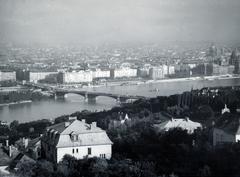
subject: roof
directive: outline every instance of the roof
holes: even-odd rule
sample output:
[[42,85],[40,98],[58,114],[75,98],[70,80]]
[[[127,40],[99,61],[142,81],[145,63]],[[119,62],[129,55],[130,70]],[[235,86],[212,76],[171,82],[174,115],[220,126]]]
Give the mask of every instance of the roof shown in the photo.
[[200,123],[196,122],[194,122],[190,120],[188,118],[186,119],[173,119],[167,120],[159,124],[155,124],[154,126],[160,131],[166,131],[164,130],[168,131],[170,129],[177,128],[181,128],[185,130],[192,131],[198,128],[201,128],[202,127]]
[[19,163],[23,162],[21,163],[30,162],[35,162],[33,159],[27,156],[22,153],[19,153],[11,162],[9,165],[10,170],[11,169],[15,169],[14,168],[18,167]]
[[58,124],[52,125],[54,126],[47,127],[47,130],[58,133],[63,134],[69,134],[73,132],[77,133],[78,134],[82,133],[97,132],[102,132],[103,130],[101,128],[94,126],[90,124],[85,123],[85,121],[73,120],[69,120],[71,121],[63,122],[62,122]]
[[38,138],[33,139],[28,142],[28,148],[32,148],[32,147],[36,146],[36,144],[40,141],[40,137],[36,137]]
[[[58,133],[62,133],[66,128],[65,126],[65,122],[63,122],[47,127],[47,130],[51,129],[57,131]],[[73,121],[74,120],[68,122],[70,122],[70,125]]]
[[[51,126],[47,128],[47,133],[43,136],[42,140],[47,143],[53,145],[57,147],[67,147],[80,146],[99,145],[112,144],[111,140],[110,140],[105,131],[100,128],[96,126],[96,123],[88,124],[83,121],[75,120],[73,120],[69,122],[64,122]],[[72,135],[78,136],[77,140],[73,140]],[[52,134],[49,137],[48,133]]]
[[88,133],[80,134],[78,141],[72,141],[70,137],[71,136],[65,137],[60,137],[58,142],[57,147],[81,146],[85,146],[100,145],[112,144],[111,140],[110,140],[105,131],[101,132],[95,133]]
[[5,151],[4,153],[4,151],[1,147],[0,150],[0,154],[1,158],[0,159],[0,166],[5,166],[9,164],[11,160],[11,159]]

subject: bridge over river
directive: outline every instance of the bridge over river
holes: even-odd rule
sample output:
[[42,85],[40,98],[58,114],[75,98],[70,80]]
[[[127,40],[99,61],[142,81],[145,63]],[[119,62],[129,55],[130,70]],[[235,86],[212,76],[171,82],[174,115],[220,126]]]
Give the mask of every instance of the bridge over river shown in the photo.
[[126,95],[116,94],[105,92],[86,91],[82,90],[74,89],[65,89],[59,88],[45,84],[28,82],[23,85],[28,86],[41,89],[43,90],[47,90],[54,94],[55,94],[55,98],[63,98],[68,94],[75,94],[80,95],[84,97],[85,101],[93,103],[96,102],[97,98],[98,97],[102,96],[109,97],[116,99],[117,102],[122,103],[126,102],[129,100],[145,99],[147,98],[143,96],[131,95]]
[[97,98],[98,97],[102,96],[109,97],[116,99],[116,101],[120,103],[124,103],[128,101],[126,100],[134,100],[141,99],[145,99],[146,97],[134,95],[124,95],[108,93],[98,92],[92,92],[79,90],[65,89],[54,89],[56,90],[51,90],[56,93],[55,94],[56,98],[64,98],[65,95],[70,93],[73,94],[77,94],[83,96],[85,99],[85,101],[92,102],[96,102]]

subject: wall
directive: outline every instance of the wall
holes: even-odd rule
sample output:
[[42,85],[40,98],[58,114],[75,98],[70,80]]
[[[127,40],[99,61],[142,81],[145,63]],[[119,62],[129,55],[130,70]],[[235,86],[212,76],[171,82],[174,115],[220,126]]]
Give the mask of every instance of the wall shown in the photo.
[[95,78],[110,78],[110,70],[97,70],[92,72],[92,77]]
[[112,69],[111,72],[111,78],[115,78],[126,77],[137,77],[137,69],[127,68],[121,68],[119,69]]
[[92,76],[92,72],[90,71],[81,71],[77,72],[67,72],[62,74],[63,78],[62,81],[63,79],[63,83],[75,83],[88,82],[92,82],[93,77]]
[[0,81],[11,80],[16,81],[16,72],[1,72],[0,70]]
[[152,79],[159,79],[164,78],[163,69],[160,67],[156,68],[151,68],[149,72],[149,77]]
[[[57,148],[57,162],[61,161],[64,156],[64,155],[68,154],[73,156],[78,159],[82,159],[87,156],[90,157],[100,157],[100,154],[105,154],[107,159],[110,159],[112,154],[112,150],[111,146],[113,145],[98,145],[94,146],[85,146],[71,147],[61,148]],[[88,152],[88,148],[91,148],[91,155],[88,155]],[[76,148],[77,150],[78,148],[78,154],[77,152]],[[73,154],[73,150],[74,148],[74,152]]]
[[35,82],[36,83],[40,80],[42,80],[46,78],[46,76],[53,74],[57,74],[57,72],[30,72],[29,74],[29,78],[30,82]]
[[226,143],[236,142],[236,140],[235,136],[227,133],[220,129],[214,128],[213,133],[213,145],[216,146],[217,144]]

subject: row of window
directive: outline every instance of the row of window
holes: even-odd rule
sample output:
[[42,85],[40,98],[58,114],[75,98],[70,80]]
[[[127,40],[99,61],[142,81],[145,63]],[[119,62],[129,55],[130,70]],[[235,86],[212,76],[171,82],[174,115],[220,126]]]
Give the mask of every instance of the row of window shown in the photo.
[[106,154],[100,154],[100,158],[104,158],[105,159],[106,158]]
[[[78,148],[75,149],[73,147],[72,152],[74,154],[75,152],[77,153],[80,152],[78,151]],[[91,155],[92,153],[91,151],[92,149],[91,148],[88,148],[88,155]],[[76,150],[76,151],[75,151]]]
[[73,141],[78,141],[78,135],[71,135],[72,142]]

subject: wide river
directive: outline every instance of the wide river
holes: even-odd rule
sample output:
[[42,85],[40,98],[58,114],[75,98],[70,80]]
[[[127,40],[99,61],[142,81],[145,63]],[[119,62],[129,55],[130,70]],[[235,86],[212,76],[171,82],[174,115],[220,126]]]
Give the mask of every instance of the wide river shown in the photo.
[[[25,103],[13,105],[5,106],[0,106],[0,120],[5,120],[9,122],[16,120],[20,122],[24,122],[41,119],[48,119],[55,118],[61,115],[68,114],[78,111],[87,110],[95,111],[111,109],[113,107],[117,105],[116,101],[114,99],[107,97],[98,97],[96,103],[89,103],[85,102],[83,97],[79,95],[72,94],[68,94],[65,99],[51,99],[47,100],[35,101],[31,103]],[[150,97],[161,96],[166,96],[179,93],[193,89],[200,89],[204,87],[229,86],[235,86],[240,85],[240,78],[225,78],[227,79],[207,80],[183,80],[167,81],[155,83],[148,83],[136,85],[112,86],[106,86],[90,88],[86,89],[90,91],[102,92],[106,92],[119,94],[138,95]]]

